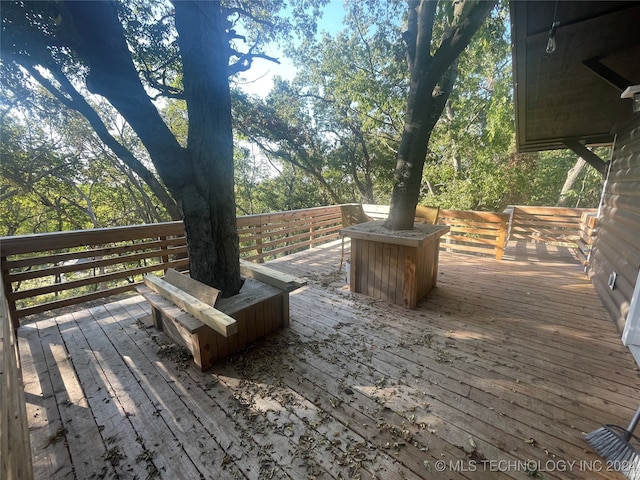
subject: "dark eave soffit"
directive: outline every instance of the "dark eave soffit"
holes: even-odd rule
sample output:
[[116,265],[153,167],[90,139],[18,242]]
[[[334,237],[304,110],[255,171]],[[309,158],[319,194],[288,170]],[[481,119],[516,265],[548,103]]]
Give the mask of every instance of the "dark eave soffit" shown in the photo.
[[[516,120],[516,137],[518,150],[522,152],[566,148],[568,144],[603,145],[612,143],[617,127],[627,122],[632,114],[631,101],[620,98],[622,86],[640,85],[640,2],[530,1],[511,1],[512,42]],[[554,19],[554,11],[559,25],[556,32],[556,51],[549,55],[545,51],[551,25]]]

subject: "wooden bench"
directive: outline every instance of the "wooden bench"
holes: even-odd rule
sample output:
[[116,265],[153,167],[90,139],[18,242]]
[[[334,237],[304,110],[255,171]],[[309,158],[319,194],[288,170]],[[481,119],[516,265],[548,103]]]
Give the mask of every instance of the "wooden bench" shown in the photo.
[[295,277],[281,273],[264,266],[241,261],[241,272],[246,279],[240,293],[230,298],[219,298],[219,291],[169,268],[163,279],[150,274],[144,277],[145,285],[138,286],[136,290],[148,300],[151,306],[153,323],[157,329],[165,332],[172,340],[188,349],[194,357],[194,363],[204,371],[210,368],[213,364],[274,331],[289,324],[289,293],[307,283]]

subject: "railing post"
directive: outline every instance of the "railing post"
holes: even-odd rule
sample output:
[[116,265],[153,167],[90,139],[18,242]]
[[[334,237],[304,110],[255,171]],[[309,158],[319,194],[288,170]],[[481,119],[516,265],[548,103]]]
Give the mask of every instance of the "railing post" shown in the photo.
[[7,260],[6,256],[0,256],[0,268],[4,295],[7,302],[8,310],[9,308],[8,314],[11,320],[13,329],[16,330],[20,327],[20,322],[17,313],[16,301],[13,299],[11,283],[9,279],[9,271],[6,265]]
[[597,217],[595,213],[585,212],[581,216],[579,237],[576,241],[577,245],[577,254],[585,268],[589,267],[594,240],[597,230]]
[[258,237],[256,240],[256,252],[258,255],[258,263],[264,263],[264,261],[263,250],[261,246],[262,245],[263,225],[262,221],[258,225]]
[[503,256],[505,248],[507,242],[508,228],[508,222],[504,219],[500,221],[500,225],[498,237],[496,243],[495,252],[496,256],[496,260],[500,260]]
[[[168,249],[168,241],[167,243],[168,237],[166,236],[161,236],[160,238],[159,236],[160,244],[160,250],[164,250]],[[168,269],[169,268],[165,266],[169,263],[169,257],[168,253],[166,254],[161,256],[160,259],[162,264],[165,265],[164,269],[164,273],[166,274]]]
[[504,209],[503,213],[504,213],[509,215],[509,219],[507,225],[507,229],[506,233],[505,244],[509,241],[511,234],[513,223],[513,219],[515,207],[514,205],[509,205]]
[[314,241],[315,237],[315,216],[312,215],[310,218],[310,222],[309,235],[310,244],[309,248],[312,249],[315,245]]
[[19,353],[18,340],[15,334],[15,324],[12,330],[9,320],[8,304],[5,300],[4,295],[0,295],[0,370],[1,374],[0,389],[0,429],[2,436],[0,443],[0,478],[27,480],[33,480],[33,467],[23,379]]

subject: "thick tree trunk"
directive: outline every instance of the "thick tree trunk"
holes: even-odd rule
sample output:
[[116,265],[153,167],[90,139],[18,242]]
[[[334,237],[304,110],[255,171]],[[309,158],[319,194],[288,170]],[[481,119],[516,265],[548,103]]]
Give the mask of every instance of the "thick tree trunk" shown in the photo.
[[73,21],[82,45],[78,47],[89,68],[86,84],[90,90],[105,97],[120,113],[135,131],[149,153],[158,173],[182,210],[187,236],[191,274],[196,279],[221,290],[226,297],[237,293],[241,287],[238,240],[235,221],[235,205],[233,201],[233,167],[231,119],[228,80],[224,86],[220,80],[223,74],[226,81],[228,61],[228,44],[225,38],[219,2],[176,2],[176,22],[179,34],[184,71],[184,81],[189,113],[189,137],[187,150],[183,149],[164,122],[144,89],[132,60],[114,4],[110,2],[83,2],[69,1],[64,3]]
[[452,24],[434,55],[430,54],[437,2],[428,0],[410,1],[409,23],[405,38],[407,45],[407,57],[410,73],[410,87],[404,127],[397,157],[394,188],[391,199],[390,214],[384,226],[393,230],[409,230],[413,228],[415,209],[419,198],[422,173],[431,133],[444,108],[456,77],[458,57],[494,6],[497,1],[484,1],[460,0],[455,4]]
[[[226,19],[221,10],[220,3],[207,1],[195,2],[174,1],[176,27],[178,31],[184,76],[184,92],[188,110],[189,126],[187,149],[188,161],[193,167],[195,174],[193,188],[185,195],[183,207],[188,238],[197,239],[199,245],[197,258],[191,258],[190,265],[192,275],[197,279],[211,277],[225,295],[238,293],[241,286],[239,263],[239,241],[237,231],[234,189],[233,139],[232,128],[231,101],[227,67],[229,57],[225,26]],[[217,271],[224,272],[225,276],[219,276]]]
[[[420,72],[415,72],[418,78],[415,82],[415,94],[412,99],[411,90],[403,133],[398,151],[395,178],[395,186],[392,194],[389,217],[384,226],[393,230],[413,230],[416,206],[418,201],[422,179],[422,174],[430,136],[444,108],[446,102],[452,90],[457,73],[457,62],[454,61],[450,68],[442,78],[439,86],[433,90],[433,94],[425,92],[419,85],[421,77]],[[410,87],[414,87],[412,80]]]
[[569,193],[573,188],[577,180],[580,176],[584,170],[586,166],[586,161],[581,157],[579,157],[576,162],[574,166],[568,171],[566,179],[561,191],[557,205],[562,207],[569,206],[570,197]]

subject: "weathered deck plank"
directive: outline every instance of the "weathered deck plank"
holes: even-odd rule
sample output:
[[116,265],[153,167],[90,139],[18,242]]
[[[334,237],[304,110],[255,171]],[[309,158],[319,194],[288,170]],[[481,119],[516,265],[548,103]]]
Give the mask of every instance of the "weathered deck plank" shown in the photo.
[[80,362],[76,366],[76,371],[85,389],[87,398],[107,449],[106,456],[120,478],[146,478],[148,474],[157,471],[159,467],[155,464],[151,454],[152,446],[146,444],[137,430],[134,421],[139,419],[136,402],[143,402],[143,398],[133,400],[131,395],[138,392],[134,389],[135,380],[107,337],[89,310],[72,313],[76,327],[70,333],[75,345],[69,353],[72,359],[78,358]]
[[78,478],[88,478],[97,473],[107,475],[113,472],[113,468],[107,458],[108,447],[104,443],[100,434],[99,429],[84,393],[83,387],[76,373],[71,357],[75,352],[69,343],[73,340],[68,335],[64,341],[62,332],[74,321],[70,315],[55,318],[37,323],[43,348],[54,390],[55,398],[65,431],[64,437],[60,439],[61,443],[67,447],[71,458],[80,460],[73,463],[74,472]]
[[[355,329],[356,322],[340,327],[340,333],[352,338],[359,338],[359,347],[372,352],[370,364],[377,372],[369,381],[375,384],[381,379],[396,379],[397,383],[391,386],[392,395],[388,397],[383,393],[382,398],[397,405],[406,405],[401,411],[417,412],[415,398],[428,397],[430,409],[440,422],[451,422],[454,426],[463,425],[467,433],[449,438],[451,444],[466,446],[466,438],[474,431],[486,432],[491,430],[491,426],[500,425],[500,430],[495,430],[502,445],[517,445],[533,437],[539,445],[544,440],[546,444],[557,443],[557,439],[548,437],[547,430],[555,428],[552,424],[541,430],[538,425],[539,416],[530,416],[527,423],[523,423],[521,418],[510,418],[515,413],[520,414],[515,408],[500,410],[500,398],[490,398],[488,404],[484,406],[477,401],[466,401],[473,390],[487,394],[496,387],[490,383],[478,385],[477,380],[472,376],[465,382],[458,379],[466,373],[468,363],[479,364],[472,355],[465,357],[447,334],[429,328],[429,338],[414,333],[424,328],[418,324],[403,332],[398,324],[393,327],[398,333],[376,328],[377,336],[371,336],[366,326]],[[420,348],[420,355],[396,354],[398,344],[410,345],[413,337],[419,341],[413,345],[427,346],[434,353],[426,357],[431,362],[425,362],[425,353],[428,349]],[[325,323],[330,336],[333,312],[331,316],[316,317],[315,330],[309,338],[322,337],[322,330],[317,328],[317,323]],[[340,366],[342,371],[348,370],[361,381],[367,378],[364,374],[353,370],[345,352],[346,361]],[[525,377],[523,373],[508,370],[502,381],[513,384],[514,376]],[[578,445],[566,450],[575,455],[580,454],[584,449],[581,439],[577,437]],[[545,461],[547,454],[535,451],[524,458]],[[493,366],[501,362],[498,358],[495,363],[488,363],[487,370],[496,376],[498,369]],[[424,381],[421,368],[428,363],[429,378]],[[487,373],[478,368],[476,376],[481,379]],[[445,364],[442,375],[437,374],[438,364]],[[438,345],[441,335],[449,339],[443,345]],[[350,318],[357,318],[357,314],[349,313]],[[564,434],[564,430],[558,429],[556,433]],[[478,426],[478,419],[485,423]],[[346,341],[337,341],[341,346]],[[532,426],[523,429],[520,425]],[[451,377],[457,381],[448,382]],[[413,399],[414,405],[406,399]],[[483,448],[486,456],[487,446]],[[451,366],[459,363],[463,366]],[[456,368],[460,374],[455,375]],[[476,443],[481,444],[476,437]]]
[[[157,343],[154,350],[146,351],[139,348],[136,342],[138,337],[147,336],[138,329],[126,328],[135,322],[124,307],[117,303],[110,303],[101,308],[90,309],[92,313],[103,327],[106,337],[123,339],[123,342],[114,342],[114,346],[135,378],[140,388],[139,392],[131,391],[131,397],[135,399],[135,405],[141,424],[135,425],[136,431],[140,428],[144,428],[144,434],[140,435],[148,450],[154,465],[169,477],[173,475],[191,478],[214,479],[234,470],[223,470],[224,452],[198,418],[193,417],[193,413],[186,405],[171,384],[165,382],[157,369],[150,360],[157,351]],[[156,458],[160,459],[168,455],[169,465],[157,465]],[[99,320],[108,317],[114,320],[107,323]],[[157,423],[155,431],[148,426]],[[179,385],[180,378],[173,381]],[[198,459],[197,466],[192,459]]]
[[[259,443],[247,433],[250,429],[240,431],[237,418],[238,410],[233,411],[230,407],[234,402],[233,392],[223,387],[217,376],[195,371],[170,359],[164,361],[156,359],[153,363],[157,371],[155,375],[160,374],[191,414],[184,415],[187,419],[191,418],[202,425],[206,431],[200,432],[194,428],[190,433],[193,442],[202,450],[193,458],[199,458],[203,467],[213,470],[214,478],[242,478],[244,474],[248,479],[272,470],[280,479],[285,477],[275,462],[265,461],[263,449]],[[105,306],[110,310],[127,312],[130,318],[120,322],[128,335],[143,354],[150,358],[157,357],[159,348],[170,345],[169,340],[162,334],[135,320],[148,317],[147,304],[136,302],[135,298]],[[181,418],[175,411],[165,408],[167,414],[177,419]]]
[[55,366],[48,366],[44,350],[45,345],[41,340],[38,325],[32,324],[20,329],[18,338],[25,391],[27,417],[29,421],[34,478],[45,478],[58,479],[65,478],[73,472],[73,465],[67,448],[65,444],[65,427],[60,416],[60,407],[57,403],[51,378],[50,372],[55,372]]
[[[309,285],[291,294],[291,325],[205,374],[177,357],[166,357],[166,336],[139,322],[150,315],[148,304],[136,296],[24,325],[19,332],[37,478],[292,478],[351,478],[528,479],[524,466],[541,466],[544,479],[620,479],[620,475],[602,470],[606,467],[582,440],[582,434],[605,423],[626,424],[636,408],[640,376],[630,353],[621,345],[618,333],[577,264],[566,265],[553,256],[533,259],[532,253],[554,254],[537,246],[521,249],[527,256],[520,262],[507,250],[503,262],[442,252],[438,287],[412,311],[348,291],[336,270],[340,259],[340,242],[270,262],[271,267],[309,280]],[[58,441],[46,445],[60,427],[67,428]],[[573,471],[548,471],[566,464],[574,461]],[[435,471],[440,459],[446,461],[444,472]]]

